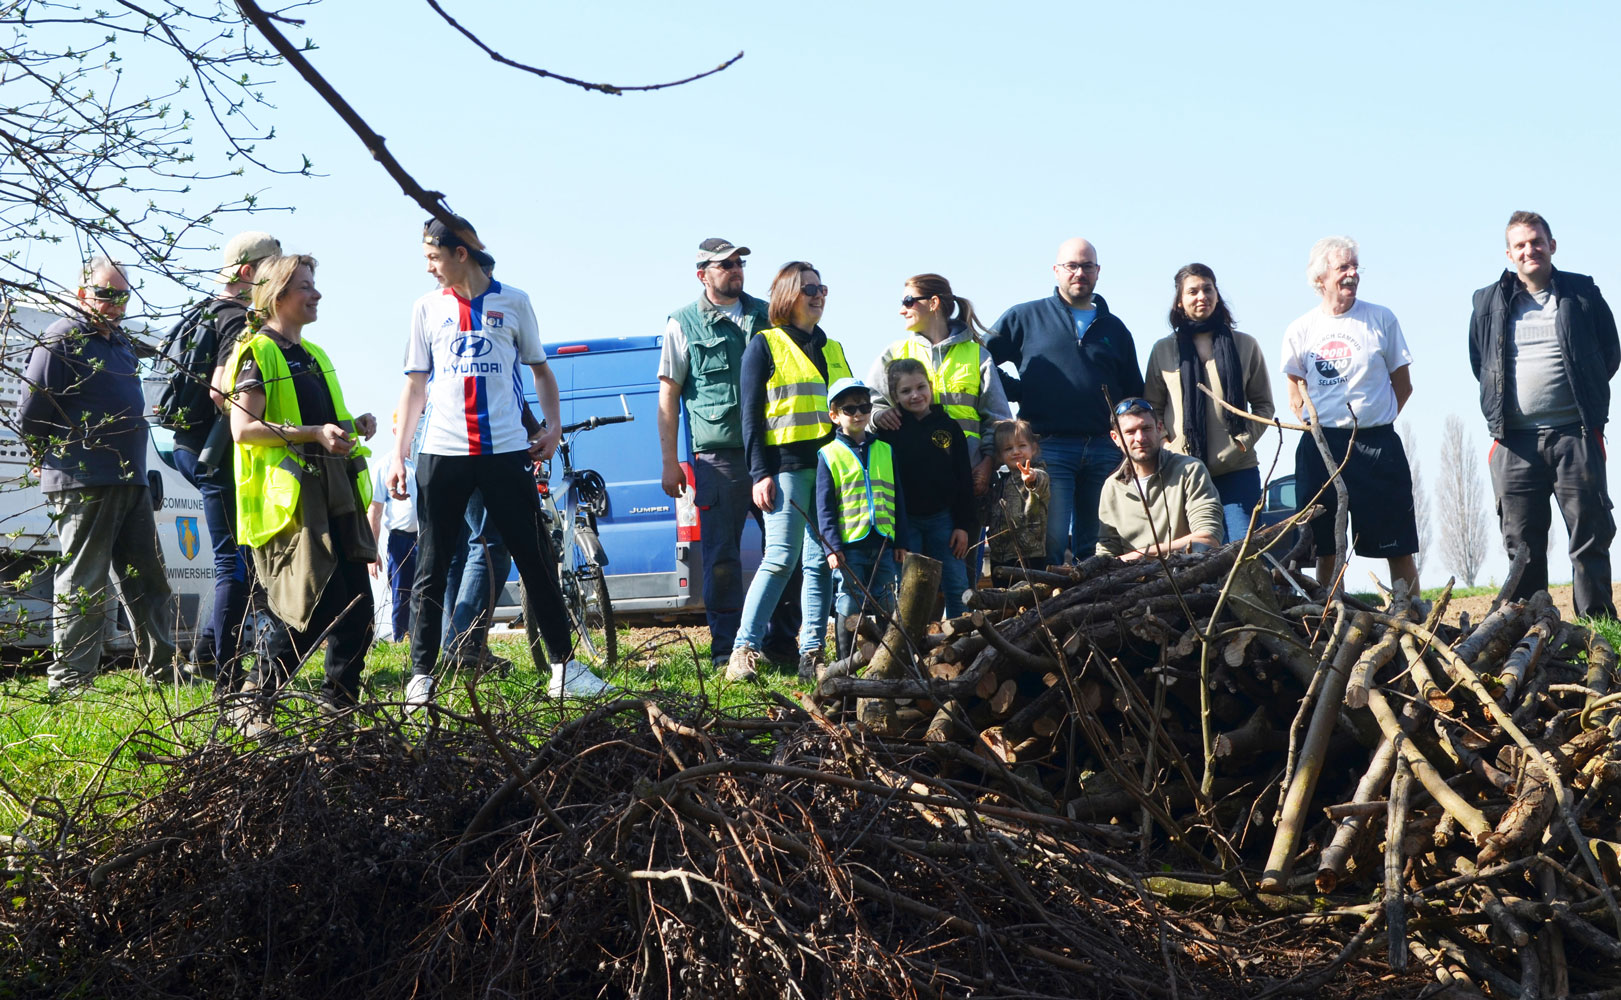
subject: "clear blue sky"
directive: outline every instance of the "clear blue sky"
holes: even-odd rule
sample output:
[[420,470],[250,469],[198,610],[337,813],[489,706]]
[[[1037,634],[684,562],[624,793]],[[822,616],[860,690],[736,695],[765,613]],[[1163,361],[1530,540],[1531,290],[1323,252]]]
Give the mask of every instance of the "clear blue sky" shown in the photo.
[[[1504,267],[1502,227],[1511,209],[1541,210],[1558,238],[1557,265],[1594,275],[1621,306],[1620,207],[1612,193],[1618,158],[1614,6],[1594,4],[1019,4],[917,3],[788,5],[625,3],[503,5],[446,0],[452,13],[508,56],[571,75],[629,85],[686,76],[745,49],[747,56],[724,74],[675,90],[611,98],[499,67],[444,25],[424,2],[391,3],[325,3],[303,10],[316,64],[425,186],[442,190],[489,244],[503,279],[531,293],[548,339],[658,333],[669,311],[696,296],[691,257],[698,240],[717,234],[754,248],[748,290],[763,293],[778,262],[808,258],[832,288],[824,325],[861,367],[901,330],[895,310],[907,274],[940,271],[991,320],[1010,304],[1050,293],[1053,250],[1067,236],[1091,238],[1103,264],[1098,290],[1133,331],[1141,358],[1165,332],[1173,271],[1193,259],[1211,264],[1237,317],[1267,350],[1281,407],[1277,354],[1285,325],[1315,303],[1303,273],[1311,242],[1345,232],[1362,242],[1363,296],[1396,311],[1414,354],[1414,397],[1403,419],[1420,426],[1420,453],[1433,481],[1442,418],[1464,416],[1484,463],[1487,442],[1464,346],[1471,294]],[[326,177],[256,179],[267,203],[298,205],[296,212],[230,220],[224,233],[259,226],[321,259],[322,321],[308,331],[338,362],[350,401],[387,419],[397,393],[410,303],[428,288],[418,241],[424,213],[405,198],[315,94],[283,70],[271,94],[283,159],[307,153]],[[1506,569],[1492,519],[1494,577]],[[1432,552],[1426,583],[1446,577]],[[1291,467],[1292,433],[1279,472]]]

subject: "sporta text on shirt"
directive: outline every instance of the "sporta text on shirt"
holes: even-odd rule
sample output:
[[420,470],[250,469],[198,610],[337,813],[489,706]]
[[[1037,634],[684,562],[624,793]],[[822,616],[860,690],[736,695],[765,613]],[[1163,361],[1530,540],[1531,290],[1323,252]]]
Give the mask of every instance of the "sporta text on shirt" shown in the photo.
[[1284,336],[1283,372],[1303,379],[1324,427],[1351,428],[1353,411],[1360,427],[1387,425],[1396,421],[1398,407],[1390,375],[1413,361],[1394,313],[1387,308],[1359,300],[1345,314],[1333,316],[1316,307],[1290,324]]
[[405,373],[428,372],[427,401],[420,452],[438,455],[502,454],[527,449],[527,438],[521,419],[523,396],[519,365],[547,363],[530,299],[525,292],[493,280],[483,294],[469,301],[447,288],[426,294],[415,303],[404,365]]

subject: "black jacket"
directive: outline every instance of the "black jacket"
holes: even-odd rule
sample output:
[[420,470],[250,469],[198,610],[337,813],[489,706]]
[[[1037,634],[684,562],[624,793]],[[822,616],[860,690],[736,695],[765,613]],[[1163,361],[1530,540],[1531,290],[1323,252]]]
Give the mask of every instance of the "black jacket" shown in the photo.
[[[1557,303],[1556,331],[1565,368],[1585,428],[1596,433],[1607,424],[1610,395],[1609,381],[1621,366],[1621,346],[1614,317],[1592,277],[1555,269],[1553,287]],[[1506,377],[1512,332],[1509,328],[1512,298],[1521,287],[1517,273],[1506,269],[1498,281],[1475,292],[1469,335],[1470,365],[1480,385],[1480,404],[1492,438],[1501,439],[1504,433],[1504,395],[1510,390]]]
[[1132,336],[1122,321],[1112,314],[1101,296],[1092,296],[1098,313],[1082,339],[1077,338],[1071,309],[1055,290],[1052,296],[1012,306],[997,320],[984,344],[997,364],[1012,361],[1020,372],[1017,386],[1004,379],[1009,398],[1020,403],[1019,415],[1030,422],[1036,433],[1087,436],[1108,435],[1111,426],[1108,400],[1141,395],[1145,387]]

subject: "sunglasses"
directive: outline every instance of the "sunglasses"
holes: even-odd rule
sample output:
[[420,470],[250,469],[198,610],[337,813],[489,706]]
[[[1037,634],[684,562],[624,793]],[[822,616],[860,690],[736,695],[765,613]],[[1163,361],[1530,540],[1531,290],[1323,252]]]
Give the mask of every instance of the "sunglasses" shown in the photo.
[[909,309],[921,303],[929,301],[934,296],[917,296],[908,294],[904,296],[901,301],[902,306]]
[[746,267],[748,261],[741,259],[729,259],[720,261],[711,262],[708,266],[726,271],[742,269]]
[[839,412],[846,416],[854,416],[866,414],[870,414],[873,409],[873,404],[869,402],[862,404],[852,404],[839,407]]
[[93,286],[85,290],[93,297],[98,300],[115,303],[123,303],[128,301],[131,295],[130,291],[126,289],[120,289],[108,286]]
[[1123,400],[1115,406],[1113,413],[1117,416],[1123,416],[1135,412],[1154,412],[1152,405],[1146,400],[1140,397],[1130,397]]
[[828,295],[829,290],[829,286],[822,284],[811,284],[807,283],[802,286],[801,293],[808,297],[815,297]]

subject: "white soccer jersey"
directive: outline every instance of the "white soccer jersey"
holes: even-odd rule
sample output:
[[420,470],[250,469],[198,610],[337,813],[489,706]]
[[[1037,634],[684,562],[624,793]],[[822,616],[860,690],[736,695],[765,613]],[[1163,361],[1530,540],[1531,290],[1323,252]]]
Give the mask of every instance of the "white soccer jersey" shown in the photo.
[[414,304],[411,333],[405,356],[405,373],[428,372],[427,403],[421,453],[440,455],[499,454],[525,450],[528,444],[521,417],[523,401],[520,365],[546,363],[532,306],[527,293],[493,280],[485,292],[473,300],[464,299],[447,288],[426,294]]

